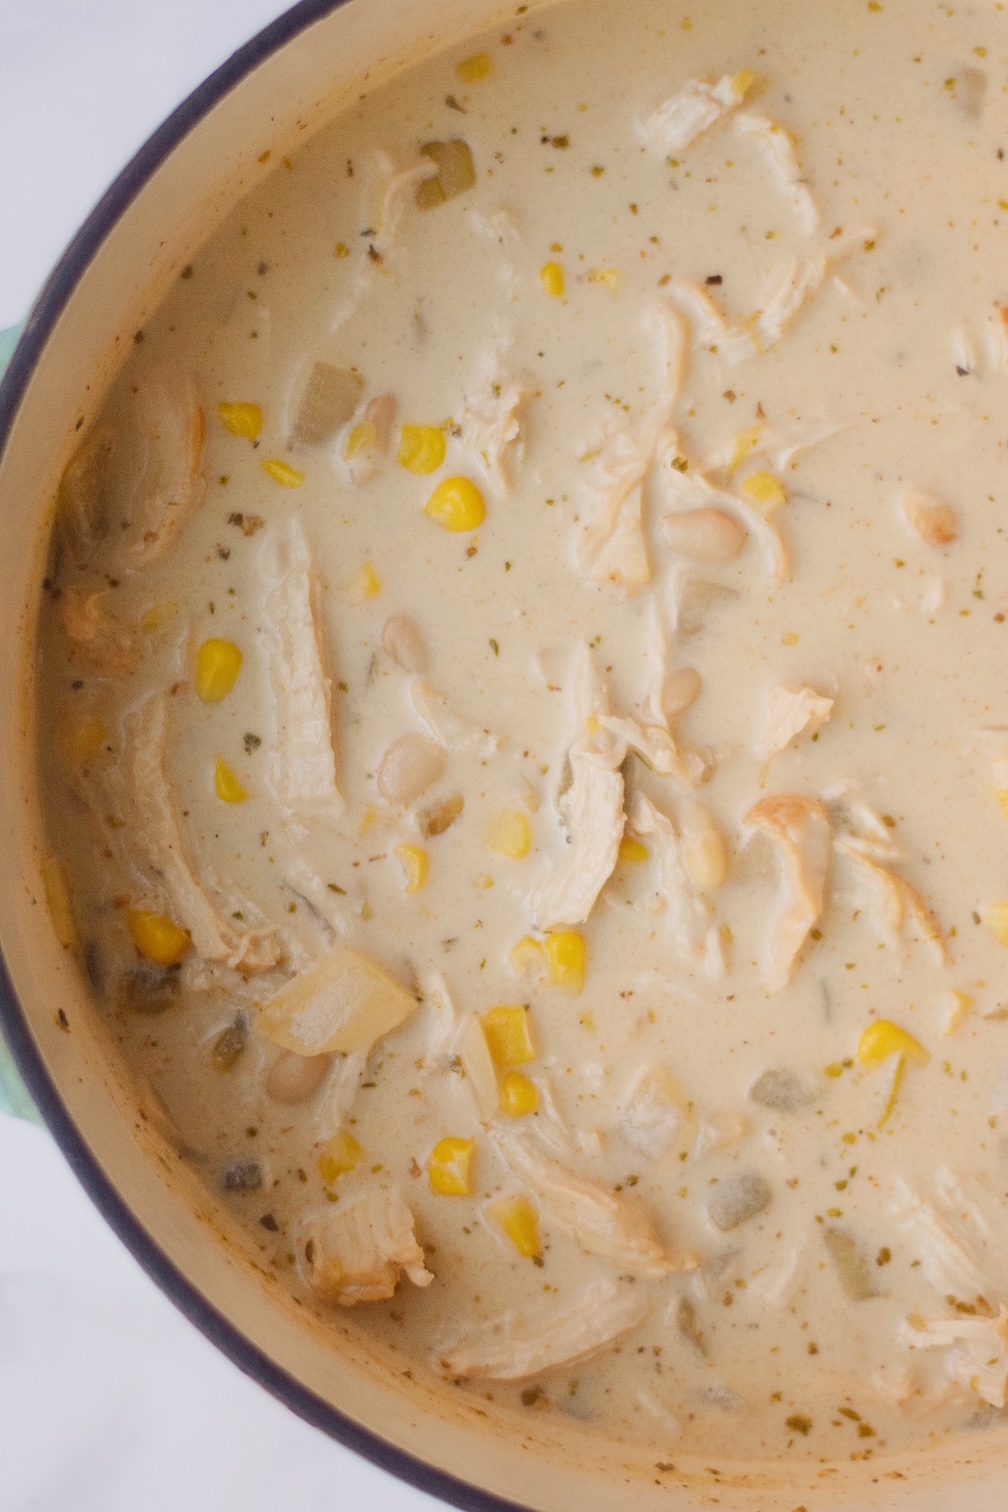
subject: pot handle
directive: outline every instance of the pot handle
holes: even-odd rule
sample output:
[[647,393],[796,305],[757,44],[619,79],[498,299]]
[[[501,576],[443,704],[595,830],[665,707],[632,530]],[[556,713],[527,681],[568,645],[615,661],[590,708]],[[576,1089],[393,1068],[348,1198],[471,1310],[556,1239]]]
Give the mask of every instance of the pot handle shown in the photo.
[[[9,1052],[1,1036],[0,1039],[0,1111],[41,1123],[41,1119],[19,1076]],[[0,377],[6,367],[17,343],[22,327],[16,326],[0,332]]]

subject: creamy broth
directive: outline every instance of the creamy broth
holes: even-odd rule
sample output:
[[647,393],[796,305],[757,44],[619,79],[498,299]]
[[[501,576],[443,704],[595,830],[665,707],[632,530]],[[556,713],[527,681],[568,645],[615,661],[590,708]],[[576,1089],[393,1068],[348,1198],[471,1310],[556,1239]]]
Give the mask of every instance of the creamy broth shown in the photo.
[[62,485],[40,634],[40,760],[52,855],[45,878],[58,933],[92,977],[97,1007],[195,1168],[247,1220],[264,1263],[331,1312],[349,1304],[414,1363],[477,1393],[695,1455],[866,1457],[1002,1418],[1008,1382],[1004,944],[1008,943],[1008,709],[1002,701],[1008,591],[1001,500],[1008,366],[1006,43],[1002,8],[889,1],[824,9],[787,0],[693,8],[579,2],[525,14],[371,93],[276,170],[198,253],[137,343]]

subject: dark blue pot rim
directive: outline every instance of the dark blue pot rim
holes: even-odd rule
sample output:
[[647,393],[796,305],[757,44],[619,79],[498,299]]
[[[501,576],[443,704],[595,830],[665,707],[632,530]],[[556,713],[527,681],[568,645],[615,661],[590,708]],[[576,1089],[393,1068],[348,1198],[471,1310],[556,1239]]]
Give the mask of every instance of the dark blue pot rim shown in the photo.
[[[0,1024],[20,1074],[54,1138],[90,1198],[145,1271],[182,1313],[247,1376],[251,1377],[304,1420],[399,1479],[466,1512],[523,1512],[520,1504],[493,1495],[422,1462],[349,1419],[279,1366],[220,1312],[188,1280],[137,1219],[99,1165],[64,1104],[35,1043],[3,957],[0,952]],[[287,43],[343,5],[346,0],[301,0],[222,63],[157,129],[108,188],[59,259],[33,307],[0,385],[0,458],[4,453],[18,410],[43,349],[90,262],[110,232],[172,151],[233,88]]]

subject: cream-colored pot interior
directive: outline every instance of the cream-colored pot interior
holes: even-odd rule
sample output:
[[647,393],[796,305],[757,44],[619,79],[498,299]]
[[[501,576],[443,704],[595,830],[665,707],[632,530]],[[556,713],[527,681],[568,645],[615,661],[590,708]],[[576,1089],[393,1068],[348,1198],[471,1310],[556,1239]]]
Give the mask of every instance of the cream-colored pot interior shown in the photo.
[[40,883],[41,829],[34,761],[33,647],[47,537],[56,485],[79,430],[91,420],[128,344],[194,251],[239,199],[268,171],[258,159],[302,139],[364,87],[446,42],[476,31],[500,12],[483,0],[351,0],[317,20],[320,5],[298,10],[177,115],[125,177],[76,244],[37,310],[7,383],[0,424],[9,428],[0,467],[0,552],[8,584],[0,605],[0,683],[4,690],[0,814],[5,862],[0,879],[0,937],[13,991],[6,1024],[33,1091],[86,1184],[125,1238],[180,1305],[245,1368],[330,1432],[459,1505],[486,1506],[494,1497],[544,1511],[710,1507],[792,1512],[800,1508],[903,1508],[917,1512],[994,1512],[1004,1506],[1008,1474],[1008,1433],[980,1435],[914,1458],[816,1466],[742,1465],[734,1462],[727,1432],[722,1459],[706,1466],[604,1442],[560,1414],[519,1417],[461,1394],[382,1352],[348,1314],[323,1333],[252,1259],[240,1234],[170,1149],[105,1043],[72,961],[53,938]]

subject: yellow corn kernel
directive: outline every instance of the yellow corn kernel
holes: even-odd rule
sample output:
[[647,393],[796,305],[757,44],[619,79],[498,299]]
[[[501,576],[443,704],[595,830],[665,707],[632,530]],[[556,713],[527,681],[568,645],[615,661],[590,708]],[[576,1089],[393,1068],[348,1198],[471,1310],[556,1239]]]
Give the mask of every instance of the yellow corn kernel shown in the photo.
[[863,1066],[872,1066],[880,1064],[895,1055],[911,1059],[922,1065],[926,1064],[930,1058],[929,1053],[909,1032],[891,1021],[880,1019],[869,1024],[862,1033],[858,1046],[858,1059]]
[[404,424],[401,433],[398,461],[404,468],[418,475],[431,474],[443,464],[446,456],[446,442],[444,430],[437,426]]
[[432,1190],[440,1195],[451,1196],[469,1196],[473,1193],[475,1140],[449,1136],[442,1139],[436,1144],[431,1154],[428,1165],[429,1180]]
[[425,506],[425,514],[449,532],[468,532],[477,529],[484,519],[486,511],[484,498],[478,487],[469,479],[462,477],[450,477],[439,484]]
[[523,936],[511,950],[509,959],[512,970],[520,977],[530,974],[542,978],[548,973],[549,962],[544,943],[529,936]]
[[215,786],[217,795],[222,801],[232,804],[239,804],[247,801],[250,795],[244,788],[232,768],[218,757],[216,761],[215,774]]
[[263,430],[263,414],[259,405],[247,402],[224,402],[218,406],[218,415],[225,428],[234,435],[246,438],[253,442],[257,440]]
[[495,1065],[502,1067],[512,1067],[531,1063],[536,1057],[536,1050],[532,1039],[528,1011],[524,1006],[500,1005],[492,1008],[482,1016],[482,1023],[489,1050]]
[[220,639],[209,639],[200,646],[197,657],[196,686],[198,695],[204,703],[213,704],[221,702],[234,689],[243,661],[241,650],[232,642]]
[[763,514],[772,513],[786,504],[787,496],[784,487],[776,476],[766,471],[759,471],[748,475],[742,485],[742,495]]
[[545,947],[549,962],[551,980],[555,986],[573,994],[578,994],[584,989],[586,970],[586,951],[584,937],[576,931],[559,931],[546,936]]
[[489,54],[483,52],[471,56],[459,62],[456,66],[457,75],[462,82],[469,84],[479,82],[490,76],[493,68],[492,60]]
[[191,936],[167,916],[144,910],[129,910],[127,914],[127,927],[138,953],[157,965],[166,968],[176,965],[187,955],[192,946]]
[[951,1035],[959,1029],[974,1005],[974,997],[960,990],[952,990],[947,994],[946,1003],[945,1023],[943,1029],[944,1035]]
[[151,607],[143,614],[139,622],[141,630],[146,634],[155,635],[168,626],[179,612],[178,602],[171,600],[166,600]]
[[293,489],[301,487],[305,481],[305,474],[290,464],[278,458],[265,458],[261,464],[263,470],[281,486]]
[[537,1211],[531,1200],[523,1196],[517,1195],[499,1200],[487,1206],[487,1213],[499,1226],[512,1242],[522,1256],[535,1260],[541,1259],[542,1249]]
[[987,911],[984,921],[1001,944],[1008,946],[1008,902],[1003,902],[992,905]]
[[79,946],[80,940],[73,914],[69,888],[62,862],[59,858],[49,857],[42,864],[42,877],[48,908],[58,942],[65,949],[76,950]]
[[346,440],[344,455],[347,461],[359,452],[369,452],[374,450],[377,444],[378,435],[376,425],[371,421],[365,420],[355,424],[351,429]]
[[621,840],[618,853],[618,864],[635,864],[647,861],[650,855],[648,847],[640,840],[628,835],[624,835]]
[[737,99],[741,101],[750,90],[757,76],[750,70],[742,70],[732,77],[732,88]]
[[428,876],[429,864],[427,852],[420,846],[408,844],[401,844],[395,847],[395,854],[400,863],[404,879],[404,891],[409,894],[417,893],[425,886]]
[[759,424],[739,433],[736,438],[730,467],[733,471],[750,455],[756,450],[760,443],[763,427]]
[[618,294],[621,280],[621,275],[618,269],[611,268],[591,269],[588,274],[588,282],[592,284],[604,284],[613,295]]
[[594,739],[599,733],[602,727],[599,718],[596,714],[593,713],[588,715],[585,721],[585,733],[589,738]]
[[563,266],[555,261],[550,260],[542,267],[540,275],[542,286],[547,295],[556,298],[563,298],[565,291],[565,278]]
[[512,1070],[507,1072],[502,1079],[499,1090],[500,1104],[503,1111],[508,1117],[517,1118],[528,1116],[537,1112],[539,1105],[538,1089],[533,1081],[521,1072]]
[[103,721],[93,715],[75,718],[64,730],[63,744],[67,755],[74,764],[83,766],[97,758],[107,746],[109,739],[109,732]]
[[1003,814],[1008,818],[1008,788],[998,790],[996,795],[999,806]]
[[487,830],[486,843],[490,849],[503,856],[513,859],[523,859],[528,855],[532,847],[532,831],[530,822],[526,815],[517,810],[503,810],[494,816]]
[[358,602],[375,598],[380,594],[382,586],[381,580],[373,564],[368,560],[357,574],[351,588],[351,597]]
[[340,1130],[337,1134],[325,1142],[317,1161],[318,1169],[324,1181],[330,1185],[335,1183],[340,1177],[353,1171],[364,1158],[364,1151],[354,1136],[344,1130]]

